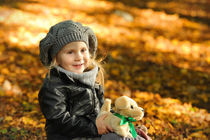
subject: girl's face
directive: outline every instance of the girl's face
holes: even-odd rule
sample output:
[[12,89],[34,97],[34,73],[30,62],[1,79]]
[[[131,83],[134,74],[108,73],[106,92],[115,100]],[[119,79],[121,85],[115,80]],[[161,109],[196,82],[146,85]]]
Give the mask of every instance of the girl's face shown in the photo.
[[83,73],[84,71],[88,66],[90,58],[89,51],[87,46],[84,42],[78,41],[80,42],[72,42],[63,47],[58,53],[56,57],[57,62],[59,66],[60,66],[66,70],[79,74]]

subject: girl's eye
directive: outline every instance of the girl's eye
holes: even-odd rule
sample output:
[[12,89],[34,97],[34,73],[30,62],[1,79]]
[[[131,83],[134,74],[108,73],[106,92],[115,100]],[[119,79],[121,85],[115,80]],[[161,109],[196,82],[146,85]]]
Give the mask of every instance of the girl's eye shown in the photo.
[[86,50],[87,49],[82,49],[81,52],[85,52]]
[[131,107],[132,110],[134,108],[132,104]]
[[73,53],[73,51],[69,51],[66,53],[71,54]]

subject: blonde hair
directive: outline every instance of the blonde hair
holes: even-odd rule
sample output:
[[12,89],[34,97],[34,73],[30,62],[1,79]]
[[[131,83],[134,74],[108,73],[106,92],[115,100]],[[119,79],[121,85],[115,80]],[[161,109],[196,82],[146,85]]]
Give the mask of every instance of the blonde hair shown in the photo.
[[[96,83],[102,85],[103,88],[104,86],[104,76],[105,72],[103,67],[102,64],[103,59],[97,60],[94,58],[90,58],[90,61],[88,66],[84,71],[84,72],[92,70],[95,66],[98,66],[99,70],[96,78]],[[56,60],[56,56],[52,61],[51,63],[48,67],[48,78],[50,78],[50,70],[54,68],[54,67],[58,65]]]
[[96,78],[96,83],[97,83],[103,86],[104,88],[104,77],[105,71],[102,65],[102,58],[101,60],[91,59],[90,58],[90,63],[86,70],[84,71],[86,71],[90,70],[94,68],[94,66],[98,66],[99,70]]

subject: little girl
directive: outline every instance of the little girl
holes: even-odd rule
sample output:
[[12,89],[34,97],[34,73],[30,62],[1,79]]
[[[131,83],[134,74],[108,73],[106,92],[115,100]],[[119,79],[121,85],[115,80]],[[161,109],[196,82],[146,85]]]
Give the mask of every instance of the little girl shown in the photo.
[[103,103],[103,98],[104,94],[102,84],[103,86],[103,76],[102,69],[94,59],[97,48],[97,40],[95,34],[90,28],[79,23],[68,20],[59,23],[51,27],[45,38],[40,41],[40,58],[43,65],[48,67],[49,71],[44,81],[39,93],[39,102],[42,112],[46,119],[46,124],[45,128],[48,140],[69,140],[94,139],[96,140],[105,139],[109,140],[114,139],[125,139],[113,133],[108,133],[113,131],[111,127],[105,124],[103,120],[106,118],[106,114],[97,118],[97,116]]

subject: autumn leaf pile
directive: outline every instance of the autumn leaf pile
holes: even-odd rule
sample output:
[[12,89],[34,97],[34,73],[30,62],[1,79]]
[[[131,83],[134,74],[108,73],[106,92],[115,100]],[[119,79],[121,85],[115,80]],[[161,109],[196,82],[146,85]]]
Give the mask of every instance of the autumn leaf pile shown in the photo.
[[[81,22],[89,26],[96,32],[99,44],[98,59],[104,58],[104,67],[106,72],[105,93],[105,97],[110,98],[114,101],[118,96],[125,95],[132,97],[139,105],[145,109],[145,116],[138,124],[142,124],[147,127],[149,136],[153,139],[161,140],[166,139],[182,140],[200,139],[205,140],[210,139],[210,85],[210,48],[209,9],[210,3],[206,0],[174,0],[166,2],[165,0],[141,1],[132,0],[128,1],[124,0],[119,1],[115,0],[104,1],[100,0],[62,0],[64,1],[56,0],[52,2],[50,0],[20,1],[11,0],[7,1],[0,1],[0,139],[46,139],[46,135],[44,129],[45,120],[39,108],[37,96],[47,69],[43,67],[39,59],[39,50],[38,48],[39,40],[45,36],[51,25],[66,19],[70,19]],[[81,4],[86,5],[81,7]]]

